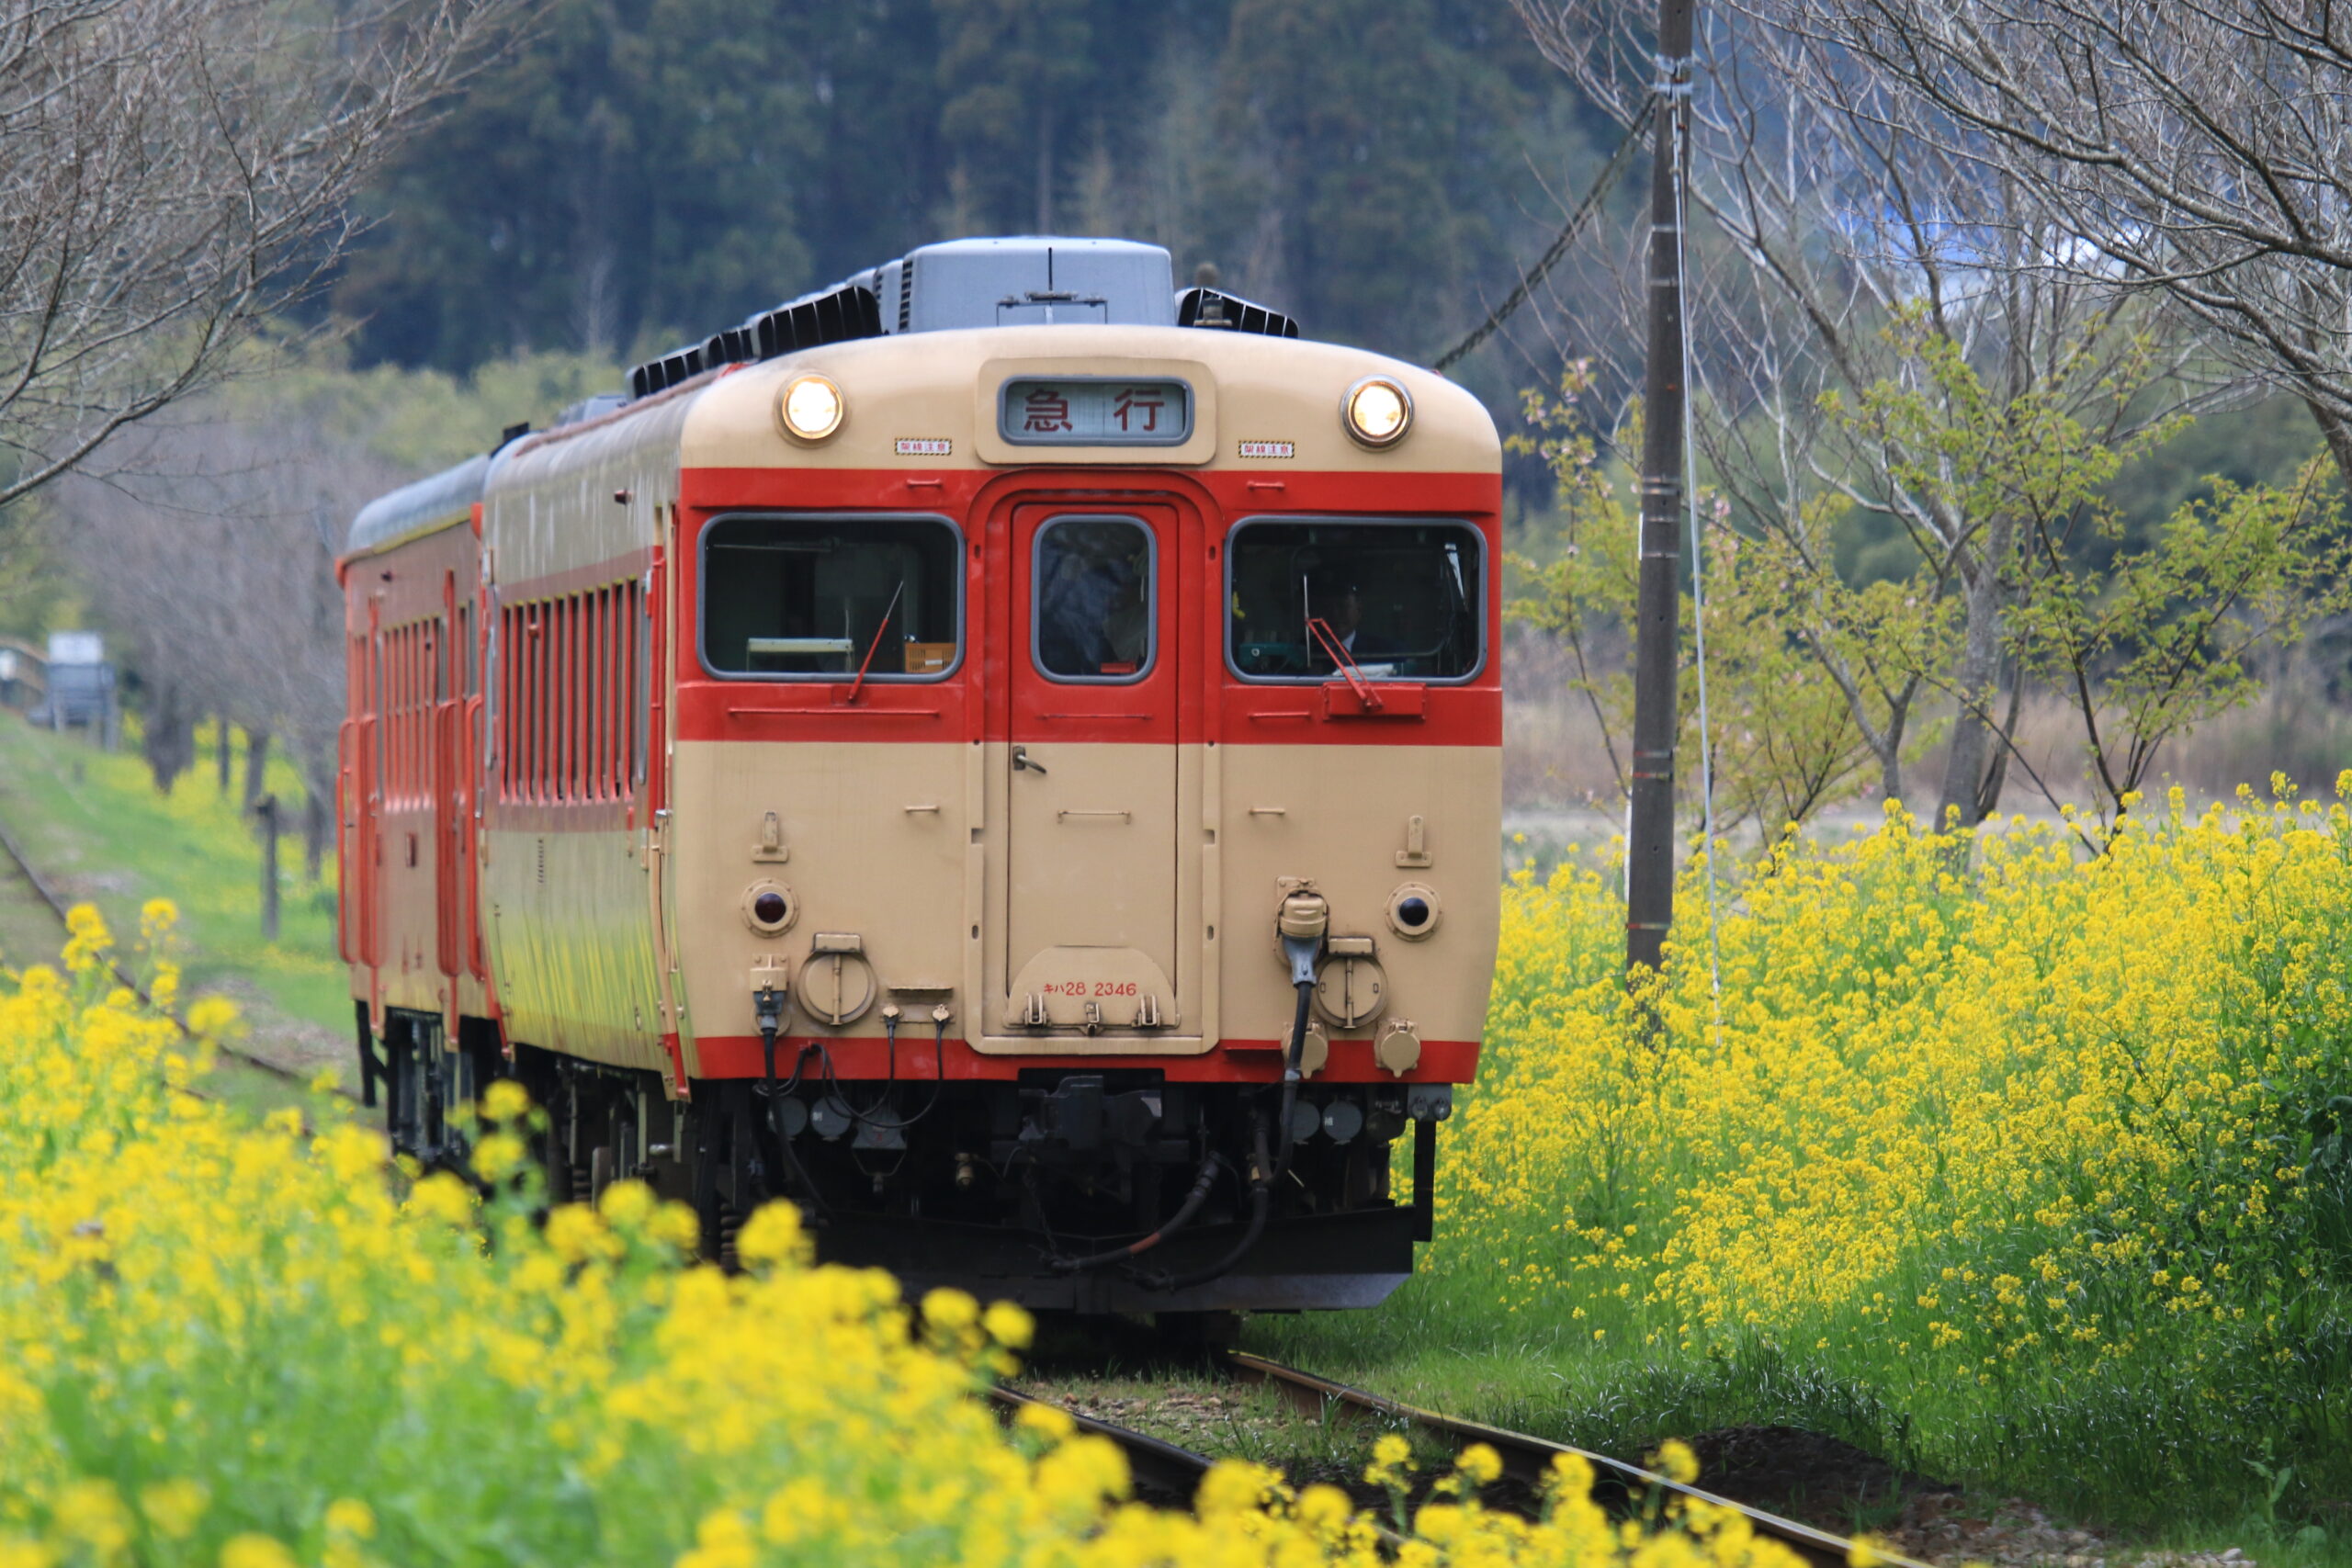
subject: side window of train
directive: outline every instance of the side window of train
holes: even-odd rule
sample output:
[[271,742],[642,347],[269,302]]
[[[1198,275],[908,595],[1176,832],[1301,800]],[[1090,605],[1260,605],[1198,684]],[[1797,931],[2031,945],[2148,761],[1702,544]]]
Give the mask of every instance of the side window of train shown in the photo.
[[1227,659],[1235,672],[1250,680],[1321,682],[1342,678],[1343,663],[1362,678],[1437,682],[1467,680],[1478,672],[1484,659],[1483,540],[1467,524],[1314,520],[1245,520],[1232,531],[1227,557]]
[[1150,671],[1156,652],[1156,566],[1153,535],[1141,522],[1128,517],[1058,517],[1041,525],[1035,538],[1033,573],[1033,657],[1039,672],[1059,681],[1121,683],[1141,680]]
[[922,517],[729,516],[714,520],[701,535],[701,660],[713,674],[730,677],[834,680],[853,678],[863,669],[869,680],[938,679],[951,672],[959,660],[962,628],[961,539],[945,520]]

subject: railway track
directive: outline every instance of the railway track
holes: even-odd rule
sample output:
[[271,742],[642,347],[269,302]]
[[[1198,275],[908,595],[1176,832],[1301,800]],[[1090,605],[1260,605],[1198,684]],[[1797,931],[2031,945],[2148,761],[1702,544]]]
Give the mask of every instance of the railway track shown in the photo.
[[1215,1462],[1211,1458],[1150,1436],[1001,1385],[990,1390],[990,1399],[1008,1421],[1027,1406],[1058,1408],[1072,1420],[1080,1431],[1110,1440],[1125,1456],[1138,1499],[1164,1507],[1191,1507],[1202,1479]]
[[[11,830],[0,823],[0,848],[62,929],[69,930],[67,919],[70,903],[58,893],[32,863]],[[214,1047],[221,1054],[253,1068],[288,1082],[305,1084],[309,1081],[302,1073],[257,1055],[217,1041]],[[150,991],[110,953],[104,961],[116,980],[151,1008],[155,1006]],[[185,1021],[175,1011],[158,1009],[185,1037],[188,1032]],[[187,1089],[195,1098],[209,1099],[201,1090]],[[339,1088],[334,1091],[345,1100],[355,1098]]]
[[[1744,1515],[1757,1534],[1775,1540],[1817,1568],[1849,1568],[1857,1546],[1851,1540],[1590,1450],[1426,1410],[1250,1354],[1228,1350],[1221,1368],[1234,1382],[1272,1389],[1301,1416],[1319,1422],[1350,1421],[1393,1429],[1408,1427],[1441,1437],[1456,1449],[1482,1442],[1501,1458],[1506,1486],[1488,1506],[1510,1510],[1513,1499],[1538,1498],[1556,1455],[1581,1456],[1597,1474],[1593,1496],[1605,1507],[1623,1510],[1651,1496],[1679,1496]],[[1213,1459],[1158,1438],[1059,1405],[1081,1430],[1105,1438],[1123,1450],[1145,1501],[1188,1507]],[[991,1395],[1009,1416],[1025,1405],[1054,1403],[1001,1387]],[[1872,1547],[1874,1560],[1892,1568],[1925,1568],[1922,1564]]]

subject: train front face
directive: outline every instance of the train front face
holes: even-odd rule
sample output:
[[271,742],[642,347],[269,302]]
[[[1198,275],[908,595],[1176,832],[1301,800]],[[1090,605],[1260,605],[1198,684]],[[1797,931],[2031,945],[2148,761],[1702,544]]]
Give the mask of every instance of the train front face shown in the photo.
[[[823,1255],[1054,1310],[1165,1312],[1371,1305],[1396,1286],[1427,1236],[1438,1129],[1475,1069],[1498,923],[1498,438],[1476,400],[1437,377],[1338,346],[1170,327],[1060,326],[933,333],[834,345],[730,374],[700,396],[686,428],[677,543],[679,676],[663,902],[679,989],[679,1042],[722,1203],[734,1212],[787,1194],[818,1214]],[[1302,963],[1312,982],[1295,1089],[1284,1093]]]

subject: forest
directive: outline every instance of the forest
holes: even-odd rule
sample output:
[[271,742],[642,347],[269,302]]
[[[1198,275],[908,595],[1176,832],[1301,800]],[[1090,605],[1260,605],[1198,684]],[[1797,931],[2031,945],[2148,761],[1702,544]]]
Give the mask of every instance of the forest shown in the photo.
[[[365,198],[374,223],[327,296],[334,313],[356,322],[358,360],[459,371],[524,350],[559,350],[612,358],[651,353],[927,242],[977,232],[1114,234],[1168,246],[1182,278],[1214,265],[1228,288],[1296,315],[1311,334],[1427,361],[1480,321],[1555,231],[1562,203],[1589,181],[1618,138],[1532,50],[1515,13],[1491,0],[1174,0],[1147,7],[1100,0],[862,0],[835,6],[721,0],[554,0],[503,66],[415,141]],[[1497,361],[1487,391],[1507,398],[1512,384]]]

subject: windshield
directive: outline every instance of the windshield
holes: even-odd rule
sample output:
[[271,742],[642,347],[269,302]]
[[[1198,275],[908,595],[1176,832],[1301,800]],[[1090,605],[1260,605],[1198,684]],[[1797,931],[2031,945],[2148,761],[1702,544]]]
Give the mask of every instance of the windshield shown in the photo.
[[943,675],[954,666],[959,648],[958,539],[948,524],[932,519],[881,518],[730,517],[714,522],[703,534],[701,634],[704,662],[715,674],[814,678],[851,677],[865,668],[869,679]]
[[1245,523],[1231,536],[1227,655],[1238,674],[1255,679],[1322,681],[1340,677],[1344,662],[1364,679],[1441,680],[1465,679],[1480,667],[1483,632],[1480,537],[1468,525],[1316,521]]

